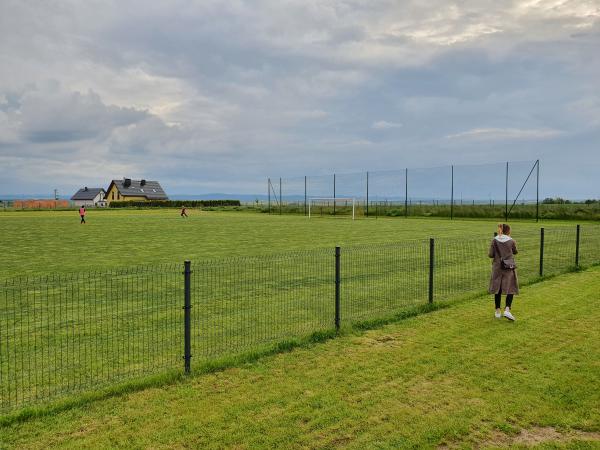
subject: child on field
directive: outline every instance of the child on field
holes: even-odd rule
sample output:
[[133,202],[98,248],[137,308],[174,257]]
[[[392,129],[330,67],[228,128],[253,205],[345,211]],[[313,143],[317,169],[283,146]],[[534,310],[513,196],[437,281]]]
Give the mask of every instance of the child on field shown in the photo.
[[188,216],[186,211],[186,207],[184,206],[182,206],[181,213],[181,217],[185,217],[187,218]]
[[85,220],[86,210],[84,205],[82,205],[79,209],[79,214],[81,218],[80,224],[85,224],[86,222]]

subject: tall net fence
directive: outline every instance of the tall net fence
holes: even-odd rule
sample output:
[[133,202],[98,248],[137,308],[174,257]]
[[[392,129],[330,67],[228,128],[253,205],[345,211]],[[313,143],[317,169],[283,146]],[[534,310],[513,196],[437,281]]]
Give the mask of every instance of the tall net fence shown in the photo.
[[325,198],[332,199],[328,215],[336,215],[340,212],[333,209],[337,206],[335,198],[355,198],[363,216],[387,215],[391,216],[420,215],[473,217],[493,215],[508,218],[537,218],[539,211],[539,161],[527,161],[474,165],[456,165],[437,167],[351,173],[285,178],[268,179],[268,210],[272,213],[295,213],[306,214],[312,198]]
[[[195,262],[190,265],[176,264],[137,267],[126,270],[14,279],[0,283],[0,413],[158,374],[183,371],[185,360],[192,372],[219,358],[256,351],[289,340],[332,331],[340,327],[394,316],[412,307],[486,293],[490,278],[490,240],[445,238],[291,252],[268,256]],[[517,270],[521,284],[534,281],[542,275],[554,275],[577,267],[600,264],[600,225],[585,224],[581,227],[563,226],[515,233]]]

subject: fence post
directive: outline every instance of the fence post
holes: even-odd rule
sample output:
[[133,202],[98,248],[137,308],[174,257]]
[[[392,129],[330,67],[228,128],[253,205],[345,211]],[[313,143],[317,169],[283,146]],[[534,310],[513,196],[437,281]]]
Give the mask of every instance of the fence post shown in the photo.
[[340,274],[341,270],[341,249],[338,245],[335,248],[335,327],[337,332],[340,328],[340,290],[341,278]]
[[189,374],[191,370],[191,261],[184,261],[184,336],[184,365],[185,373]]
[[543,275],[543,269],[544,249],[544,230],[543,226],[540,230],[540,253],[539,272],[539,276],[542,277]]
[[580,224],[577,224],[576,231],[576,244],[575,261],[575,265],[578,269],[579,265],[579,260],[580,240]]
[[428,299],[429,303],[433,303],[434,293],[434,246],[435,246],[434,242],[434,238],[430,238],[429,244],[429,295]]

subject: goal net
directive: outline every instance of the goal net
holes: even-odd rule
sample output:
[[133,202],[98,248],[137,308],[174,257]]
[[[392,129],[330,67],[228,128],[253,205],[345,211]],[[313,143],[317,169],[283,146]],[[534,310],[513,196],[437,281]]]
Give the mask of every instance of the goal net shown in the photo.
[[354,220],[357,215],[357,203],[355,198],[346,197],[342,198],[338,197],[314,197],[309,200],[308,217],[328,217],[333,216],[350,217]]

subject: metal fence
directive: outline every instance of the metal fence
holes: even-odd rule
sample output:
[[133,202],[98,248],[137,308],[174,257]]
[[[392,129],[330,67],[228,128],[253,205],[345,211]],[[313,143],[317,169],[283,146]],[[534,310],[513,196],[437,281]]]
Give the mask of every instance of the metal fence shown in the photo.
[[[483,293],[489,280],[488,239],[431,239],[380,245],[368,245],[297,252],[262,257],[236,258],[181,264],[160,265],[85,274],[13,279],[0,283],[0,412],[5,413],[30,405],[34,405],[169,371],[190,371],[217,358],[243,353],[279,342],[370,320],[392,316],[409,307]],[[587,225],[544,229],[516,234],[520,282],[531,281],[539,276],[560,273],[577,266],[600,263],[600,226]]]
[[374,216],[384,212],[395,215],[422,215],[431,211],[419,211],[425,207],[435,206],[442,207],[451,219],[456,215],[465,216],[465,207],[472,206],[486,207],[494,210],[498,217],[521,217],[520,210],[527,206],[527,216],[539,217],[539,181],[540,161],[494,163],[475,165],[454,165],[438,167],[377,171],[282,178],[268,178],[267,183],[267,208],[270,213],[295,212],[306,215],[312,198],[331,198],[333,214],[338,214],[336,198],[354,198],[365,216]]

